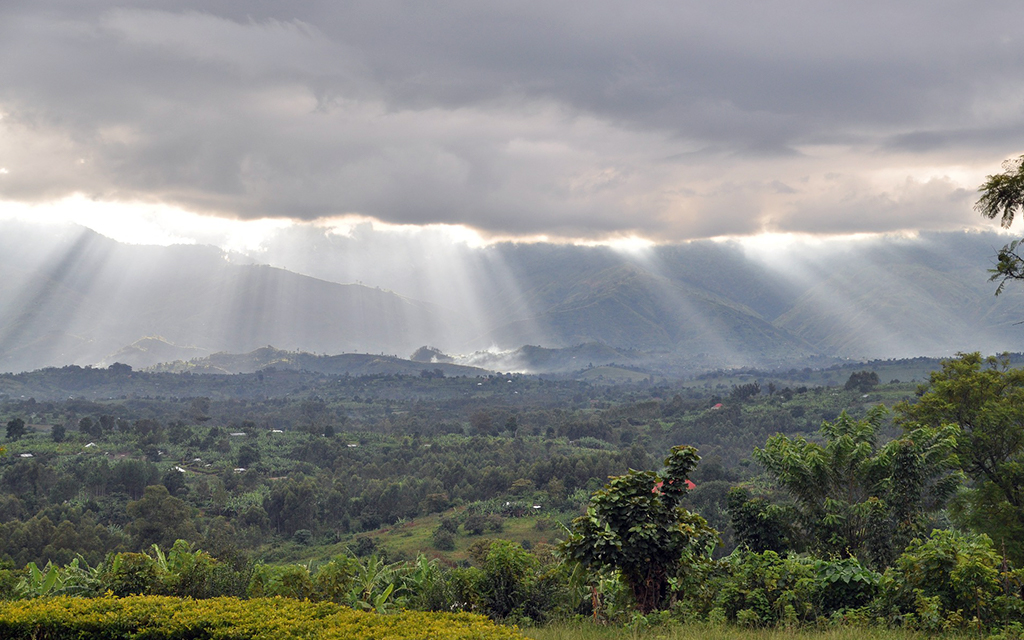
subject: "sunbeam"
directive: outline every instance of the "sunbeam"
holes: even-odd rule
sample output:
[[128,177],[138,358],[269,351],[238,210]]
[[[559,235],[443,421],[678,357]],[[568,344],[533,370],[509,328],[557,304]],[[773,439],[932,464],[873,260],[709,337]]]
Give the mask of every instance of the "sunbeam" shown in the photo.
[[324,354],[360,352],[408,357],[421,346],[432,346],[462,362],[519,372],[541,371],[556,362],[563,371],[597,361],[681,372],[747,366],[774,367],[818,357],[860,358],[950,354],[963,349],[999,350],[1024,345],[1013,325],[1019,318],[1020,296],[1013,292],[993,301],[985,291],[985,263],[1002,240],[999,236],[934,234],[829,238],[779,234],[665,245],[633,238],[576,244],[482,242],[478,236],[447,227],[381,226],[363,219],[348,227],[298,223],[259,231],[259,243],[237,251],[192,242],[161,247],[118,243],[81,227],[4,221],[0,319],[0,348],[5,369],[66,363],[106,364],[131,355],[134,343],[150,338],[167,357],[184,359],[218,351],[241,353],[268,346]]
[[626,252],[630,259],[654,275],[648,282],[655,287],[658,297],[665,301],[668,312],[676,317],[677,331],[673,338],[678,348],[685,350],[696,360],[702,360],[710,364],[715,363],[725,368],[756,364],[747,357],[741,356],[733,346],[738,336],[726,334],[731,325],[721,313],[728,313],[728,305],[715,301],[706,293],[700,296],[691,288],[685,287],[686,273],[672,272],[663,254],[655,249],[639,250],[631,247]]
[[87,229],[79,228],[77,236],[50,244],[49,255],[36,262],[27,261],[21,266],[28,271],[21,290],[10,297],[5,313],[0,313],[0,358],[17,360],[19,351],[32,346],[45,352],[48,360],[54,362],[75,362],[82,358],[82,344],[91,341],[86,332],[76,336],[77,321],[98,311],[104,305],[101,301],[97,307],[97,298],[101,299],[107,294],[99,290],[104,268],[109,258],[110,242]]

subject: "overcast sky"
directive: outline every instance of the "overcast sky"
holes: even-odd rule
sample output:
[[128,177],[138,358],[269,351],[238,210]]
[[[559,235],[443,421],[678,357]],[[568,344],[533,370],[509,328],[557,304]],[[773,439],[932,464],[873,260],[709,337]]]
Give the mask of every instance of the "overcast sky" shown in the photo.
[[837,234],[978,226],[983,222],[972,209],[977,185],[1005,159],[1024,153],[1024,2],[883,1],[539,2],[362,2],[154,1],[140,2],[3,0],[0,11],[0,199],[11,205],[55,203],[75,194],[129,211],[143,203],[206,216],[311,220],[357,215],[394,224],[464,224],[488,236],[598,239],[630,236],[672,240],[775,231]]

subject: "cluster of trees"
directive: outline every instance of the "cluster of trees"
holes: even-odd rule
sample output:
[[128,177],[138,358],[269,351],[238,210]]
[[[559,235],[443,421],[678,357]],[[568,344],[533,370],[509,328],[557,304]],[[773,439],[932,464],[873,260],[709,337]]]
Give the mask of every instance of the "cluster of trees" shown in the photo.
[[[660,471],[631,471],[612,478],[590,497],[586,512],[573,521],[568,537],[554,549],[529,550],[508,540],[483,540],[471,550],[472,564],[453,567],[425,557],[390,563],[374,553],[360,559],[344,554],[314,565],[263,565],[237,555],[227,561],[198,550],[185,539],[164,543],[168,535],[184,534],[179,502],[162,487],[152,486],[129,508],[154,526],[130,531],[151,545],[146,553],[116,552],[92,566],[82,556],[63,564],[0,569],[0,595],[10,598],[56,595],[143,594],[201,598],[225,595],[248,597],[278,596],[333,602],[384,612],[398,608],[481,612],[502,621],[533,622],[578,616],[626,620],[637,610],[650,617],[731,622],[750,626],[843,621],[878,622],[930,631],[979,630],[1024,625],[1024,576],[1012,527],[1024,514],[1013,506],[1013,479],[1022,454],[1015,435],[1024,422],[1024,377],[992,360],[969,354],[946,364],[916,402],[895,408],[901,437],[880,442],[885,413],[880,407],[859,420],[843,414],[820,428],[821,442],[775,435],[756,454],[783,501],[752,497],[749,487],[730,491],[728,512],[740,545],[724,558],[713,558],[718,534],[701,516],[684,507],[697,488],[691,480],[699,466],[696,448],[673,446]],[[948,513],[960,528],[932,528]],[[1002,518],[978,520],[978,510],[993,508]],[[963,506],[946,511],[951,499]],[[490,519],[479,516],[481,532]]]
[[[0,461],[0,555],[19,564],[69,559],[80,552],[93,563],[109,552],[138,551],[152,543],[171,544],[173,537],[156,540],[140,533],[149,530],[146,513],[129,507],[147,497],[147,487],[163,487],[161,510],[177,512],[186,528],[176,535],[222,554],[229,543],[253,554],[286,542],[317,548],[365,531],[475,503],[528,503],[568,522],[608,476],[649,466],[650,456],[681,441],[697,445],[709,461],[694,473],[700,487],[686,498],[691,509],[699,509],[729,544],[732,538],[726,507],[728,487],[757,473],[749,452],[771,433],[808,434],[815,424],[846,409],[859,416],[867,402],[859,394],[838,389],[792,389],[769,383],[761,393],[718,396],[701,389],[649,385],[606,387],[498,376],[477,381],[461,379],[429,380],[431,393],[403,402],[389,400],[386,382],[404,390],[423,391],[421,377],[362,380],[341,377],[332,396],[332,378],[294,397],[258,400],[198,398],[132,398],[97,401],[74,399],[55,401],[15,400],[0,404],[0,418],[25,424],[25,434],[6,443],[14,450]],[[910,385],[884,391],[893,399],[911,394]],[[523,515],[530,507],[514,514],[488,506],[497,516]],[[452,546],[441,533],[438,549]]]
[[567,557],[599,575],[613,572],[628,588],[642,613],[678,605],[690,614],[754,625],[806,621],[837,615],[876,619],[932,630],[1024,623],[1024,568],[1024,516],[1020,499],[1024,449],[1024,372],[996,359],[969,353],[944,363],[921,391],[919,400],[895,407],[899,436],[883,444],[879,437],[888,411],[879,405],[860,420],[844,414],[820,427],[821,441],[775,435],[753,454],[784,499],[775,503],[738,486],[730,492],[728,509],[739,548],[718,564],[705,549],[710,531],[705,520],[681,507],[688,474],[696,467],[696,451],[689,447],[674,447],[661,473],[635,471],[613,479],[591,499],[587,514],[574,521],[571,536],[561,545]]
[[777,434],[753,455],[789,499],[783,506],[752,498],[741,489],[732,494],[731,512],[746,515],[734,528],[738,539],[754,550],[808,550],[825,555],[853,554],[876,569],[889,566],[910,541],[948,523],[989,536],[1015,562],[1024,564],[1024,505],[1021,487],[1024,458],[1024,370],[1008,368],[1006,361],[973,353],[944,362],[914,403],[902,403],[895,408],[895,423],[902,432],[885,444],[880,437],[887,411],[880,406],[858,421],[845,414],[821,427],[822,443]]
[[[435,435],[393,433],[403,414],[384,416],[391,429],[322,436],[306,431],[255,435],[255,419],[242,427],[184,418],[217,413],[216,402],[187,402],[177,421],[115,415],[118,405],[93,417],[77,415],[63,443],[32,434],[10,442],[20,448],[34,441],[37,455],[2,459],[0,521],[8,596],[25,595],[37,583],[89,594],[95,589],[156,594],[216,594],[247,596],[283,594],[385,609],[390,606],[483,611],[498,619],[536,620],[579,615],[613,618],[633,611],[756,624],[817,620],[839,615],[931,628],[994,624],[1021,619],[1022,554],[1021,459],[1024,453],[1024,372],[973,353],[947,362],[914,397],[903,385],[879,385],[858,371],[846,389],[769,389],[770,393],[632,398],[587,411],[488,409],[494,423],[515,417],[515,429],[474,436],[479,405],[446,414],[463,432]],[[477,537],[467,565],[381,559],[365,537],[350,539],[353,554],[312,565],[260,566],[250,560],[270,539],[302,546],[337,541],[357,531],[489,498],[492,509],[477,507],[441,519],[428,544],[438,555],[460,535]],[[692,446],[674,446],[660,471],[649,471],[649,450],[686,429],[701,429],[711,451],[730,451],[729,439],[759,420],[772,424],[832,414],[818,430],[764,435],[744,466],[699,459]],[[482,538],[503,535],[503,517],[523,516],[506,505],[536,503],[577,516],[558,550]],[[174,550],[179,559],[201,547],[205,578],[179,579],[154,546]],[[894,409],[864,406],[863,383],[894,404]],[[553,437],[520,432],[549,424]],[[251,462],[244,472],[234,466],[243,454]],[[420,402],[420,412],[438,410]]]

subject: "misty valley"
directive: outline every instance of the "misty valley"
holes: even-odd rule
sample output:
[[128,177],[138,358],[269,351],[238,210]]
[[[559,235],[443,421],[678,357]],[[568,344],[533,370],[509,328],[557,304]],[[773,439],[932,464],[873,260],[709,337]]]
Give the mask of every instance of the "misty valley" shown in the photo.
[[[1014,522],[988,517],[985,495],[975,507],[963,490],[977,486],[955,461],[942,407],[953,386],[1001,384],[1005,393],[1024,394],[1024,381],[1010,364],[969,355],[950,361],[922,358],[783,370],[718,370],[673,383],[644,373],[634,378],[592,377],[489,373],[398,359],[411,372],[351,374],[269,366],[247,373],[140,370],[118,363],[104,367],[66,366],[0,376],[0,422],[6,425],[5,455],[0,460],[0,594],[13,600],[115,594],[138,606],[164,596],[310,599],[372,610],[473,611],[500,621],[531,625],[573,619],[623,620],[639,604],[652,621],[670,593],[673,616],[770,625],[873,612],[899,624],[922,605],[905,595],[929,586],[910,559],[952,553],[993,576],[1018,560],[1019,546],[993,546]],[[581,576],[571,560],[586,547],[590,519],[601,518],[601,536],[622,536],[618,562],[628,565],[631,526],[651,521],[647,544],[679,550],[688,561],[666,560],[664,572],[640,579],[592,555],[596,573]],[[933,600],[946,621],[979,593],[971,590],[949,601],[937,590]],[[1017,596],[1002,589],[1012,572],[992,583],[972,581],[1009,607]],[[950,512],[991,532],[991,537],[950,531]],[[978,624],[995,624],[1008,613],[991,601]],[[278,363],[320,357],[273,350]],[[793,577],[760,587],[761,571]],[[234,357],[239,363],[272,355],[265,351]],[[932,629],[932,623],[914,619],[913,628]],[[657,568],[657,560],[643,560],[643,571]],[[17,607],[2,620],[20,620]],[[679,516],[693,528],[670,524]]]
[[[953,233],[758,253],[731,241],[632,248],[499,244],[438,260],[421,273],[348,272],[348,285],[257,261],[253,256],[200,246],[141,247],[117,243],[83,228],[9,224],[0,239],[0,370],[0,617],[0,635],[29,638],[44,625],[70,637],[97,632],[94,616],[106,616],[103,628],[168,638],[221,637],[201,630],[250,628],[239,637],[378,637],[365,625],[407,624],[416,637],[543,638],[595,633],[681,634],[716,628],[743,638],[747,628],[837,628],[903,638],[905,634],[1024,629],[1024,481],[1018,464],[1024,454],[1024,354],[981,355],[1024,342],[1018,323],[1020,291],[992,297],[983,263],[998,235]],[[389,288],[361,284],[359,276],[380,278]]]

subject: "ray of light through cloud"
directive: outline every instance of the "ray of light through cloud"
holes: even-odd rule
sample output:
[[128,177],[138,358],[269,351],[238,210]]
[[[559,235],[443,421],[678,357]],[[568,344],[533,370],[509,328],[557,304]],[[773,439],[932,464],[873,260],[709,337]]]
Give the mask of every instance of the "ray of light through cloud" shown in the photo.
[[238,220],[202,215],[165,204],[94,200],[79,193],[54,202],[28,203],[13,201],[0,201],[0,219],[25,220],[53,224],[78,224],[119,242],[138,245],[207,244],[219,247],[227,251],[256,251],[267,235],[291,225],[291,221],[278,219]]
[[[416,6],[385,0],[366,6],[315,0],[291,4],[157,2],[135,7],[101,0],[87,5],[7,3],[0,11],[0,96],[0,220],[47,224],[56,238],[69,223],[130,246],[193,246],[189,259],[214,272],[216,260],[252,267],[198,293],[188,323],[243,348],[287,325],[305,327],[289,339],[356,349],[340,335],[318,343],[315,329],[330,333],[329,321],[297,316],[301,297],[272,266],[345,287],[332,293],[386,306],[393,318],[365,333],[375,346],[403,331],[456,354],[586,338],[595,328],[557,326],[581,304],[608,305],[622,283],[637,283],[664,317],[684,318],[673,331],[693,330],[724,361],[740,360],[722,316],[749,314],[753,333],[799,325],[801,310],[854,326],[879,326],[871,337],[880,348],[926,348],[916,337],[893,329],[885,307],[866,312],[855,299],[882,275],[926,309],[937,297],[933,284],[879,267],[893,257],[875,248],[923,251],[929,233],[993,230],[972,208],[978,184],[1004,160],[1022,152],[1024,69],[1020,64],[1020,4],[999,2],[982,7],[914,2],[837,7],[785,0],[770,7],[729,0],[711,5],[686,2],[647,5],[515,2],[497,7],[446,1]],[[24,279],[15,299],[37,308],[5,331],[47,314],[66,317],[65,329],[85,332],[90,323],[114,323],[143,278],[167,264],[90,239],[90,250],[118,254],[106,262],[65,239],[52,242],[46,268],[75,265],[107,284],[106,306],[48,308],[46,287]],[[711,289],[687,244],[735,249],[775,282],[748,298]],[[525,263],[548,259],[526,247],[580,248],[597,273],[580,273],[559,302]],[[341,321],[357,326],[366,319],[351,309],[323,308]],[[129,254],[135,269],[117,284],[108,272]],[[923,325],[955,320],[933,312],[918,318]]]
[[[1024,81],[1012,27],[1023,9],[1006,3],[932,11],[922,2],[853,7],[814,7],[786,1],[765,9],[740,2],[655,4],[622,17],[616,5],[514,3],[502,10],[450,2],[414,8],[386,1],[368,8],[313,1],[271,9],[232,3],[157,3],[142,9],[100,2],[85,7],[61,4],[46,13],[19,2],[0,10],[3,53],[19,62],[0,69],[1,194],[7,202],[60,203],[77,194],[105,203],[141,203],[134,223],[111,212],[122,235],[162,244],[187,238],[164,219],[197,213],[229,220],[327,220],[351,213],[390,225],[445,225],[470,229],[484,237],[586,240],[633,237],[665,242],[767,231],[799,233],[865,233],[977,226],[969,204],[974,185],[1002,159],[1019,153]],[[207,222],[204,238],[238,235],[233,230]],[[251,237],[227,243],[253,247]]]

